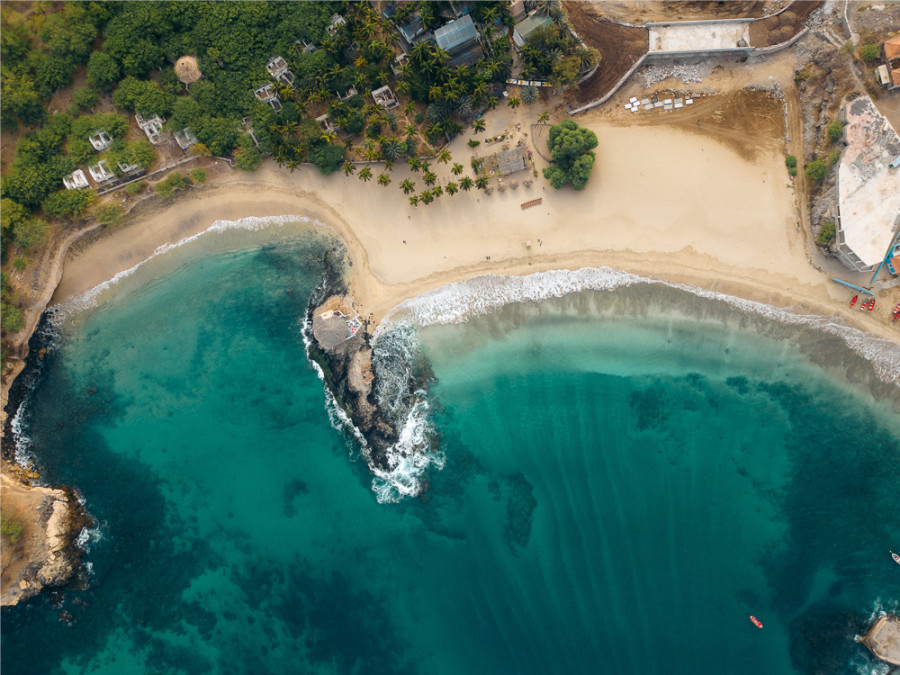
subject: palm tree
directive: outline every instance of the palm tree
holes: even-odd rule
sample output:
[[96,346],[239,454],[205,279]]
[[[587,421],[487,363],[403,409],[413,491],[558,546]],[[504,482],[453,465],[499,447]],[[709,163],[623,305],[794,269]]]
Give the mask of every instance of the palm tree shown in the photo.
[[386,187],[391,183],[391,179],[388,173],[381,173],[378,178],[378,183],[383,186]]
[[486,188],[488,184],[488,178],[485,176],[479,176],[475,182],[477,188],[482,190]]
[[417,195],[413,195],[409,197],[409,201],[410,203],[413,207],[417,207],[419,201],[419,197]]
[[440,197],[443,193],[443,191],[442,186],[438,185],[432,188],[432,194],[436,197]]
[[393,171],[394,165],[394,160],[389,159],[384,161],[384,169],[389,172]]
[[575,55],[579,60],[580,66],[582,70],[586,70],[592,67],[596,64],[598,56],[596,50],[590,48],[580,47],[576,50]]
[[475,134],[484,131],[486,126],[485,122],[483,118],[477,118],[473,123],[473,129]]
[[451,159],[451,155],[450,151],[443,147],[439,152],[437,156],[437,161],[440,163],[448,163]]
[[464,166],[458,163],[454,163],[454,164],[451,170],[452,174],[456,175],[460,175],[462,173]]
[[430,101],[435,101],[440,100],[443,96],[443,92],[440,86],[434,83],[429,90],[428,97]]
[[396,138],[383,138],[380,144],[381,154],[386,160],[393,161],[397,160],[401,154],[399,143]]
[[404,194],[408,194],[414,191],[415,187],[415,182],[408,179],[404,179],[400,184],[401,189],[403,190]]
[[417,132],[417,127],[413,124],[408,124],[405,128],[405,134],[409,137],[414,136]]
[[460,188],[465,191],[469,191],[474,185],[474,181],[468,176],[465,176],[460,179]]
[[431,191],[425,191],[420,195],[419,200],[426,204],[430,204],[434,200],[434,196],[432,195]]
[[408,158],[408,163],[412,171],[417,172],[422,168],[422,162],[417,156],[413,156]]
[[436,182],[437,176],[433,173],[427,170],[424,174],[423,179],[426,185],[431,186]]
[[538,124],[542,124],[546,123],[549,119],[549,115],[550,114],[545,111],[538,116]]
[[415,111],[415,106],[414,102],[410,101],[404,107],[404,111],[406,115],[410,116],[414,115]]
[[365,166],[360,172],[358,178],[366,182],[368,182],[372,177],[372,171],[369,166]]
[[521,94],[522,102],[527,105],[533,105],[538,99],[538,91],[536,87],[532,85],[530,85],[523,88]]
[[499,99],[496,97],[491,96],[488,100],[487,105],[488,110],[492,110],[496,108],[499,103]]
[[353,174],[357,169],[356,165],[349,161],[344,164],[343,169],[346,176]]
[[426,172],[430,171],[431,163],[426,160],[421,160],[421,168]]
[[458,185],[454,182],[449,182],[446,187],[446,192],[452,196],[458,192]]
[[508,107],[513,108],[513,109],[518,108],[521,103],[521,99],[517,97],[510,97],[507,102]]

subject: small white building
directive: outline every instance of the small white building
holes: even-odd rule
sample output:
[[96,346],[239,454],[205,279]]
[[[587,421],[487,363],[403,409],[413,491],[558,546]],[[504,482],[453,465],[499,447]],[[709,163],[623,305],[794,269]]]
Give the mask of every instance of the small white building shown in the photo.
[[128,164],[124,162],[118,162],[117,165],[122,174],[128,175],[132,174],[137,173],[143,170],[140,164]]
[[199,141],[189,128],[185,127],[184,129],[175,133],[174,136],[176,142],[180,149],[186,151],[191,146],[197,143]]
[[146,135],[151,144],[156,145],[161,141],[162,135],[162,131],[165,120],[156,115],[148,119],[143,118],[140,114],[136,113],[135,118],[138,125]]
[[321,128],[327,133],[336,133],[336,128],[331,122],[328,114],[326,113],[316,118],[316,122],[318,122]]
[[105,130],[100,130],[88,138],[91,144],[96,151],[102,151],[106,149],[111,145],[112,141]]
[[346,21],[343,16],[336,13],[332,15],[330,24],[326,30],[330,35],[334,36],[340,27],[346,25]]
[[270,82],[257,88],[254,92],[255,96],[261,101],[270,105],[276,112],[280,112],[282,106],[274,87]]
[[289,69],[286,60],[280,56],[271,58],[267,65],[267,70],[272,77],[288,86],[292,86],[295,78],[294,74]]
[[378,89],[372,91],[372,96],[376,104],[383,109],[388,110],[393,108],[399,105],[394,94],[388,85],[386,85]]
[[63,178],[63,183],[66,189],[81,189],[91,187],[83,170],[78,169],[70,175]]
[[105,160],[102,160],[96,164],[88,168],[90,174],[94,181],[100,185],[115,179],[116,177],[114,173],[113,173],[107,168]]

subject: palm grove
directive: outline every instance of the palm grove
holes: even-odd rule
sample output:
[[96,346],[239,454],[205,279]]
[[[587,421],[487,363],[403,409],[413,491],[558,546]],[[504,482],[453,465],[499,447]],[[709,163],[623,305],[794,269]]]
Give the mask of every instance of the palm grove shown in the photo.
[[[151,168],[157,153],[146,140],[128,141],[129,119],[119,111],[166,118],[169,131],[189,127],[199,141],[193,152],[219,156],[231,154],[238,169],[254,170],[266,154],[290,170],[307,161],[327,175],[354,158],[383,162],[376,181],[387,188],[394,163],[405,160],[414,172],[422,171],[424,191],[416,192],[416,180],[406,179],[398,185],[414,205],[488,184],[484,176],[463,176],[461,164],[453,164],[452,181],[439,186],[424,155],[449,163],[449,153],[436,148],[471,124],[476,133],[485,127],[478,113],[496,107],[513,63],[509,34],[513,23],[506,1],[476,2],[471,13],[483,37],[485,57],[473,65],[450,66],[450,55],[427,41],[414,45],[397,76],[391,69],[401,41],[396,28],[415,14],[429,30],[449,21],[451,2],[400,3],[389,20],[366,3],[329,2],[289,3],[130,2],[38,3],[27,17],[3,6],[2,55],[2,119],[4,132],[26,127],[2,179],[2,229],[4,262],[11,244],[22,254],[14,262],[24,267],[26,254],[41,249],[50,231],[48,219],[68,222],[84,216],[97,198],[93,190],[61,190],[61,180],[79,165],[103,159],[117,173],[119,163]],[[562,87],[596,63],[596,52],[582,48],[554,8],[554,23],[530,37],[523,56],[529,76],[547,77]],[[278,113],[253,95],[254,88],[271,79],[265,69],[269,57],[283,54],[295,76],[292,85],[276,84],[282,108]],[[196,55],[203,78],[187,87],[177,80],[172,63],[185,54]],[[83,68],[86,85],[71,91],[67,110],[48,114],[48,101],[58,92],[70,89],[78,68]],[[370,92],[390,82],[405,104],[388,111],[373,104]],[[22,323],[13,302],[4,294],[4,330],[15,331]],[[97,156],[85,138],[102,129],[112,138],[110,147]],[[527,88],[507,104],[534,103],[538,95]],[[369,166],[359,171],[344,169],[365,181],[375,178]],[[326,112],[335,128],[327,130],[314,119]],[[246,133],[243,118],[249,118],[257,143]],[[104,101],[110,101],[118,112],[99,112]],[[344,22],[332,27],[334,14],[342,15]]]

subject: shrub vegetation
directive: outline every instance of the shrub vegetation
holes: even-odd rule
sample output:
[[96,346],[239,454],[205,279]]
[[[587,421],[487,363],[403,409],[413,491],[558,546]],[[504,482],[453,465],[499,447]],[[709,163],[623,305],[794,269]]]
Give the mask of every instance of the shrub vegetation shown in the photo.
[[599,144],[596,135],[592,130],[580,127],[571,120],[566,120],[559,124],[550,127],[548,144],[553,160],[552,164],[543,170],[544,175],[555,189],[559,189],[570,182],[576,191],[585,188],[592,171],[596,155],[591,151]]

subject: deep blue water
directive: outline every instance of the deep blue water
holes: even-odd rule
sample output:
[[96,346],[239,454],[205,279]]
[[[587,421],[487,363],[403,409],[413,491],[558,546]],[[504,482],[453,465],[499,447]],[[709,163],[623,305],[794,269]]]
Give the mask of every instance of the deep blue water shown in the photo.
[[[900,571],[886,553],[900,545],[900,439],[895,390],[880,390],[880,401],[847,382],[869,367],[832,338],[797,329],[756,332],[734,311],[671,289],[629,288],[511,307],[462,325],[425,328],[420,337],[437,379],[429,395],[446,463],[421,499],[377,504],[368,471],[348,441],[331,428],[320,381],[306,360],[297,322],[320,275],[325,239],[307,237],[204,255],[160,276],[149,270],[103,305],[68,324],[29,402],[28,432],[47,481],[76,485],[103,532],[86,557],[93,570],[85,589],[47,594],[2,617],[2,664],[5,673],[473,673],[727,673],[864,672],[869,660],[853,639],[875,611],[899,606]],[[656,303],[669,309],[664,313],[628,311]],[[750,613],[764,621],[763,631],[749,624]],[[75,617],[71,624],[58,620],[61,609]],[[827,373],[811,360],[833,363]]]

